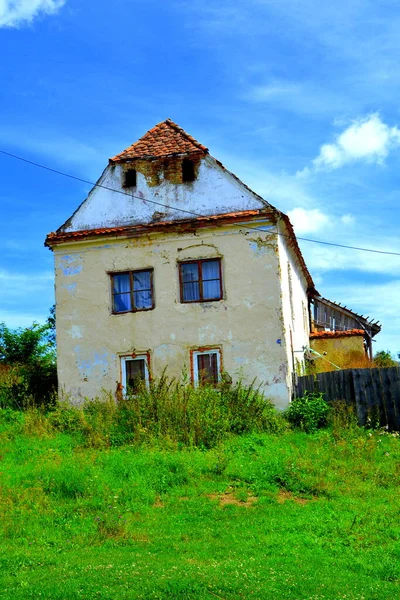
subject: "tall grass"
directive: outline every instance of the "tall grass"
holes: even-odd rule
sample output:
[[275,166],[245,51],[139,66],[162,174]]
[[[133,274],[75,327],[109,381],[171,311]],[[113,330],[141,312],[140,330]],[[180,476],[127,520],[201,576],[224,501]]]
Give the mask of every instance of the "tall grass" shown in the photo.
[[125,397],[116,402],[111,396],[86,402],[80,409],[66,404],[59,404],[48,416],[48,425],[55,430],[78,434],[82,439],[84,445],[96,447],[113,447],[125,444],[140,444],[147,441],[161,439],[188,446],[212,448],[229,435],[253,432],[278,432],[285,428],[284,421],[280,418],[271,402],[265,398],[255,385],[246,386],[240,381],[234,385],[223,385],[218,389],[208,386],[195,388],[189,384],[169,378],[165,375],[150,384],[149,388],[142,386],[135,395]]

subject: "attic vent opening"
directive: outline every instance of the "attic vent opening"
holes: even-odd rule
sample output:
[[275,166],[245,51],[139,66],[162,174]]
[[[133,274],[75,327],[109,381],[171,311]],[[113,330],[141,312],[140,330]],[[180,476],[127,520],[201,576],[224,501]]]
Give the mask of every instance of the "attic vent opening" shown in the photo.
[[123,181],[123,187],[126,188],[131,188],[136,187],[137,183],[137,174],[136,169],[129,169],[124,172]]
[[189,159],[185,158],[182,162],[182,182],[191,182],[195,180],[195,175],[194,166],[193,162]]

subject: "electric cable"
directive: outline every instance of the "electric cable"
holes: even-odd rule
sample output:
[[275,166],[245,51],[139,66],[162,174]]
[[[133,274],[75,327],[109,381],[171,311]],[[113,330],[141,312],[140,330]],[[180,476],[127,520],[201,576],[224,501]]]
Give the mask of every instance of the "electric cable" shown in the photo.
[[[144,201],[155,205],[202,218],[207,218],[207,215],[203,215],[199,213],[163,203],[148,199],[101,184],[92,182],[82,178],[36,162],[0,149],[0,153],[7,156],[34,166],[54,173],[92,186],[92,188],[97,187]],[[302,237],[296,235],[296,239],[302,241],[346,249],[361,251],[385,255],[400,256],[400,252],[387,251],[369,248],[360,247],[348,245]],[[252,231],[261,231],[265,233],[265,229],[238,224],[234,225]],[[285,237],[292,237],[287,234],[279,232],[267,232]]]

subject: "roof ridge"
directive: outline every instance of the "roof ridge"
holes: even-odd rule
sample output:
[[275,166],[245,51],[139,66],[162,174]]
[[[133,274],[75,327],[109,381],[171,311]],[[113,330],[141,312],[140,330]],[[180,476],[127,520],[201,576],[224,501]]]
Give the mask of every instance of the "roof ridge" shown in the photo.
[[181,127],[171,119],[169,117],[162,123],[166,123],[171,126],[179,132],[180,134],[184,136],[191,142],[195,145],[199,147],[199,148],[208,152],[208,148],[196,140],[193,136],[188,133]]

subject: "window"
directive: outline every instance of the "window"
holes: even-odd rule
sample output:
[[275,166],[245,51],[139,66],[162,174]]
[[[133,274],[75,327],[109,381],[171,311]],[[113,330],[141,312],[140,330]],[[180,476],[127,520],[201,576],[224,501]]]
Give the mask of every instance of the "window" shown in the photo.
[[195,180],[194,164],[193,163],[190,159],[185,158],[182,162],[182,182],[191,182]]
[[195,386],[202,385],[215,385],[220,381],[221,367],[221,353],[220,349],[208,349],[206,350],[192,351],[192,359],[193,377]]
[[179,264],[181,303],[211,301],[222,299],[222,287],[221,264],[220,259],[203,260],[192,261]]
[[149,357],[147,353],[143,355],[135,355],[127,357],[121,357],[122,386],[123,386],[124,393],[133,394],[137,392],[144,383],[147,387],[150,381],[149,370]]
[[113,313],[136,312],[136,311],[149,310],[154,308],[153,280],[153,270],[142,270],[112,274],[111,277],[112,283],[113,309]]
[[135,169],[129,169],[123,172],[123,187],[127,188],[136,187],[137,183],[137,173]]

